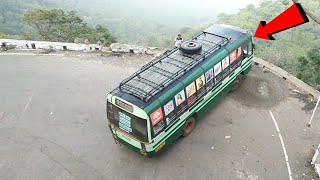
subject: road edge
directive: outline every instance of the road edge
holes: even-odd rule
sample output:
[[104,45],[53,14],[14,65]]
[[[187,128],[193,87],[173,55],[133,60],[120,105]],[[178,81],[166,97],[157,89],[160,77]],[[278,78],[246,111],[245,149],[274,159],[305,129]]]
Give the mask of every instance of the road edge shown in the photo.
[[278,67],[273,64],[262,59],[258,58],[255,57],[253,60],[254,64],[259,66],[259,65],[263,67],[261,68],[266,68],[271,72],[276,75],[291,83],[292,84],[305,91],[310,95],[311,95],[315,98],[317,98],[320,96],[320,92],[315,89],[311,86],[302,81],[284,70],[282,68]]

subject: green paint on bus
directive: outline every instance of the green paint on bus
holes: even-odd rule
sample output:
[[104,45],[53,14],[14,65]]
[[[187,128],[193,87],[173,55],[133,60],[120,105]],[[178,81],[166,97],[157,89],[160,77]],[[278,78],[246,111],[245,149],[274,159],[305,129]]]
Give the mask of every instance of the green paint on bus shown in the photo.
[[[161,69],[161,64],[157,67],[157,63],[164,63],[159,60],[152,62],[150,66],[143,68],[138,72],[122,83],[119,87],[107,94],[107,111],[108,123],[111,132],[116,142],[124,145],[133,150],[146,156],[151,157],[163,151],[179,138],[185,130],[185,123],[189,118],[194,117],[197,119],[204,117],[206,113],[230,91],[239,76],[243,76],[250,72],[254,55],[252,34],[233,26],[223,26],[217,25],[199,35],[192,38],[188,41],[202,41],[202,52],[203,60],[193,59],[198,61],[196,65],[177,78],[168,77],[168,81],[173,81],[165,86],[157,86],[157,79],[166,77],[170,73],[171,69],[162,69],[164,71],[154,71],[158,78],[147,77],[141,77],[142,72],[149,70],[151,73],[151,68]],[[172,68],[179,68],[183,65],[188,68],[188,64],[180,59],[170,57],[180,53],[178,48],[171,50],[171,54],[163,54],[162,59],[167,58],[168,64],[172,64]],[[126,90],[120,86],[135,78],[136,83],[128,84]],[[218,43],[209,41],[213,39],[221,44],[216,46],[214,52],[210,47]],[[152,96],[149,100],[143,98],[139,91],[145,92],[144,97]],[[155,87],[148,92],[146,91],[149,87]],[[191,59],[190,55],[183,55],[187,58]],[[232,39],[232,35],[237,37]],[[205,42],[207,41],[211,42],[212,44]],[[172,62],[168,61],[172,58]],[[213,52],[210,54],[206,52]]]

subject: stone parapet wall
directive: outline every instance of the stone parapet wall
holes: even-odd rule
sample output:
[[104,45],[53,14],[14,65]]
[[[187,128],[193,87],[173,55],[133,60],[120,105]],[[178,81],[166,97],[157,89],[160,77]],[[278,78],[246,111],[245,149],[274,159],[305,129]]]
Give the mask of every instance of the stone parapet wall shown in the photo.
[[5,39],[0,39],[0,44],[1,46],[4,42],[8,47],[21,50],[35,49],[54,50],[62,50],[81,51],[91,51],[102,50],[102,46],[101,46],[97,44],[86,44],[68,43],[56,42],[36,41],[23,40]]
[[23,40],[5,39],[0,39],[0,44],[2,48],[0,49],[5,50],[9,49],[26,50],[39,49],[44,50],[61,51],[65,50],[74,51],[80,51],[84,52],[99,51],[119,54],[120,53],[124,53],[145,54],[157,56],[160,55],[167,50],[163,48],[153,47],[149,47],[134,45],[115,43],[111,44],[110,47],[104,47],[100,45],[96,44],[71,43],[56,42],[38,41]]

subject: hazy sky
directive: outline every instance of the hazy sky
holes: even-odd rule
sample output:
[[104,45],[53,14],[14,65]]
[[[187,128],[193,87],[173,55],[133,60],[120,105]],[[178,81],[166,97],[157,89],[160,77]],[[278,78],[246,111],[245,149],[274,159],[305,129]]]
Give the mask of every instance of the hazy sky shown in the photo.
[[203,11],[207,12],[211,10],[215,11],[226,12],[234,12],[238,10],[239,8],[243,8],[249,4],[256,4],[261,0],[146,0],[118,0],[121,1],[126,2],[128,6],[126,7],[136,7],[136,4],[140,6],[141,10],[144,10],[153,9],[157,11],[165,11],[171,10],[173,11],[177,9],[194,10],[192,11],[199,12]]
[[[262,0],[96,0],[89,3],[87,0],[71,0],[74,2],[70,4],[69,8],[77,10],[86,10],[88,15],[93,15],[97,13],[104,14],[106,18],[120,18],[127,17],[142,18],[146,19],[150,18],[153,19],[157,19],[163,22],[169,21],[173,19],[179,19],[183,21],[191,20],[192,21],[204,19],[214,19],[220,13],[235,13],[241,8],[243,8],[250,4],[256,4]],[[61,1],[66,5],[69,1]]]
[[101,24],[107,27],[119,36],[125,33],[128,37],[135,36],[143,37],[147,34],[158,33],[163,33],[177,31],[183,27],[190,27],[213,23],[217,20],[217,15],[221,13],[225,13],[229,14],[238,12],[238,10],[252,4],[257,5],[261,0],[95,0],[90,2],[87,0],[59,0],[59,4],[66,9],[79,11],[81,15],[85,18],[86,22],[93,24],[91,25]]
[[212,21],[216,18],[219,13],[235,13],[241,8],[243,8],[250,4],[257,4],[261,0],[116,0],[96,0],[86,6],[97,6],[103,9],[102,12],[110,11],[112,12],[116,12],[119,18],[124,17],[147,18],[154,19],[162,24],[166,24],[166,22],[172,26],[176,21],[177,25],[182,24],[188,24],[191,22],[197,23],[202,23],[206,21]]

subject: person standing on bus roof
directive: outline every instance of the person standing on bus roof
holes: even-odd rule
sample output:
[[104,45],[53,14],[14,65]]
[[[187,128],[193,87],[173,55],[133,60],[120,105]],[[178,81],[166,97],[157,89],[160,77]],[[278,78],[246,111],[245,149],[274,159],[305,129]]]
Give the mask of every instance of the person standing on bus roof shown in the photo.
[[175,47],[179,47],[182,42],[183,42],[183,38],[182,38],[181,34],[177,34],[179,35],[174,39],[174,45]]

